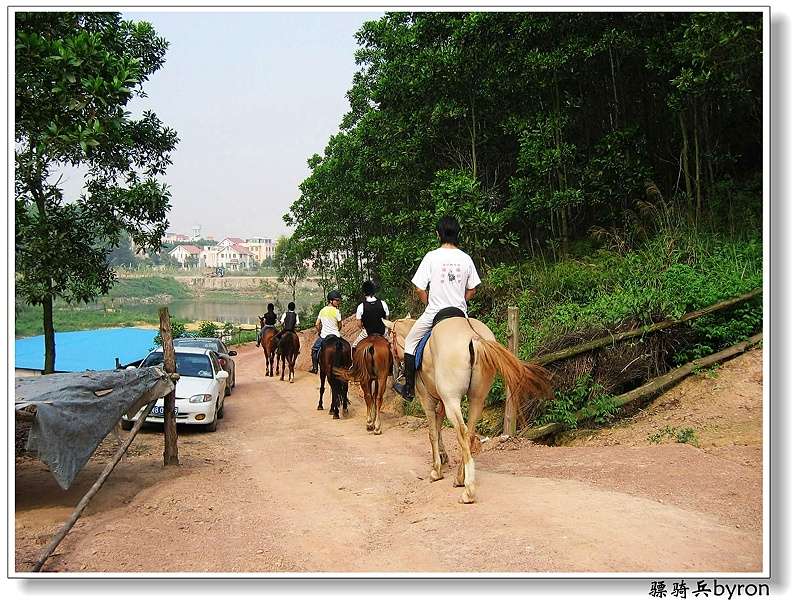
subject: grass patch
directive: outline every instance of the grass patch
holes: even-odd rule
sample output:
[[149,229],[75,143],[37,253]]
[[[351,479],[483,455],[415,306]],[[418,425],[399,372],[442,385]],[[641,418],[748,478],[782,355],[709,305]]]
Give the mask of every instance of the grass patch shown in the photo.
[[684,443],[699,447],[699,440],[697,439],[695,430],[691,428],[687,428],[677,429],[671,426],[664,426],[654,433],[648,436],[648,441],[652,444],[659,444],[667,440],[671,439],[678,443]]
[[[151,310],[119,308],[110,313],[100,308],[77,308],[64,305],[54,307],[54,327],[57,332],[73,331],[111,327],[126,327],[146,325],[159,325],[158,306],[154,305]],[[15,337],[27,337],[43,334],[43,315],[41,306],[18,305],[15,321]]]
[[151,276],[133,278],[117,279],[109,294],[101,298],[100,303],[104,299],[148,298],[156,296],[170,295],[174,298],[188,298],[193,296],[188,287],[171,277],[161,277]]

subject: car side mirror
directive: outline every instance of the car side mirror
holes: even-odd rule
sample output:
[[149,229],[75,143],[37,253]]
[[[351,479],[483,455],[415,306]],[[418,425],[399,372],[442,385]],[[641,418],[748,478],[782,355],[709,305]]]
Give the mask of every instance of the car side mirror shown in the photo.
[[216,375],[216,379],[220,380],[224,380],[228,378],[228,373],[225,371],[218,371]]
[[233,350],[232,350],[228,352],[229,356],[235,356],[237,355],[237,351]]

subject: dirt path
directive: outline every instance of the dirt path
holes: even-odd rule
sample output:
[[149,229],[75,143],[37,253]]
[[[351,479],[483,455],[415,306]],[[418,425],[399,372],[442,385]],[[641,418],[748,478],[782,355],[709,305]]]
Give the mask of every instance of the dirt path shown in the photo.
[[[636,447],[546,447],[493,440],[477,458],[478,503],[468,506],[457,504],[459,491],[452,487],[453,467],[447,468],[444,481],[428,482],[430,451],[426,428],[413,418],[385,415],[381,437],[364,430],[363,405],[351,386],[354,405],[349,418],[333,422],[326,411],[316,412],[318,378],[301,372],[293,385],[263,377],[263,356],[255,347],[243,348],[238,359],[237,389],[226,401],[225,418],[215,434],[180,430],[180,468],[161,468],[162,438],[160,429],[146,429],[45,568],[50,571],[95,572],[312,572],[471,571],[494,572],[757,572],[761,565],[760,464],[745,464],[683,444]],[[61,491],[41,463],[29,458],[16,460],[16,568],[24,572],[99,473],[107,458],[95,457],[68,494]],[[456,457],[454,437],[446,430],[444,439],[452,460]]]

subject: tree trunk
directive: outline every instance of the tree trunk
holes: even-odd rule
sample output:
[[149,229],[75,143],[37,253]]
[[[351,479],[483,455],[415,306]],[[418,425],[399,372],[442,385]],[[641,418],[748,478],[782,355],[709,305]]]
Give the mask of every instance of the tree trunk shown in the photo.
[[472,119],[471,136],[471,149],[472,169],[473,179],[477,179],[477,167],[476,144],[476,120],[474,102],[474,97],[471,100],[471,115]]
[[55,361],[56,357],[55,340],[55,334],[53,320],[53,300],[52,296],[46,296],[42,304],[43,306],[43,322],[45,349],[45,360],[43,374],[55,373]]
[[694,142],[695,164],[695,180],[696,202],[696,211],[695,222],[699,224],[701,215],[701,191],[700,152],[698,136],[697,111],[696,104],[694,110]]
[[679,120],[681,129],[682,139],[681,160],[683,169],[687,198],[687,202],[691,208],[692,195],[692,188],[690,176],[690,172],[688,158],[688,135],[683,110],[679,114]]

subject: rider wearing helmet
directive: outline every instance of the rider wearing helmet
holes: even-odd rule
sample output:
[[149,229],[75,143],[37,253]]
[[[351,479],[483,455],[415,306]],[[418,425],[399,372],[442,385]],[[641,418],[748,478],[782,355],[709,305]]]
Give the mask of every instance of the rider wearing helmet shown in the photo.
[[428,331],[432,330],[434,318],[440,310],[450,307],[457,307],[467,316],[467,303],[476,293],[476,288],[481,282],[474,264],[470,256],[458,248],[459,234],[459,223],[454,217],[445,216],[440,219],[436,229],[441,246],[437,249],[427,253],[420,264],[412,280],[417,294],[426,306],[425,310],[415,323],[406,338],[404,351],[405,387],[396,382],[393,389],[408,399],[414,398],[415,378],[415,353],[417,346]]
[[333,290],[327,294],[328,305],[322,308],[319,313],[315,325],[319,337],[315,341],[311,349],[312,366],[311,373],[317,373],[319,352],[325,338],[331,335],[341,337],[340,328],[342,319],[339,307],[342,297],[338,290]]
[[274,304],[268,303],[267,307],[267,311],[264,315],[263,318],[264,325],[261,329],[257,340],[256,347],[260,346],[261,338],[266,331],[270,328],[276,329],[277,316],[274,310]]
[[368,280],[362,284],[362,292],[365,297],[364,301],[358,307],[356,311],[356,317],[361,328],[359,333],[352,344],[353,351],[360,341],[373,334],[385,335],[386,328],[382,320],[388,318],[389,314],[389,310],[385,301],[379,300],[375,297],[376,291],[376,287],[374,283]]

